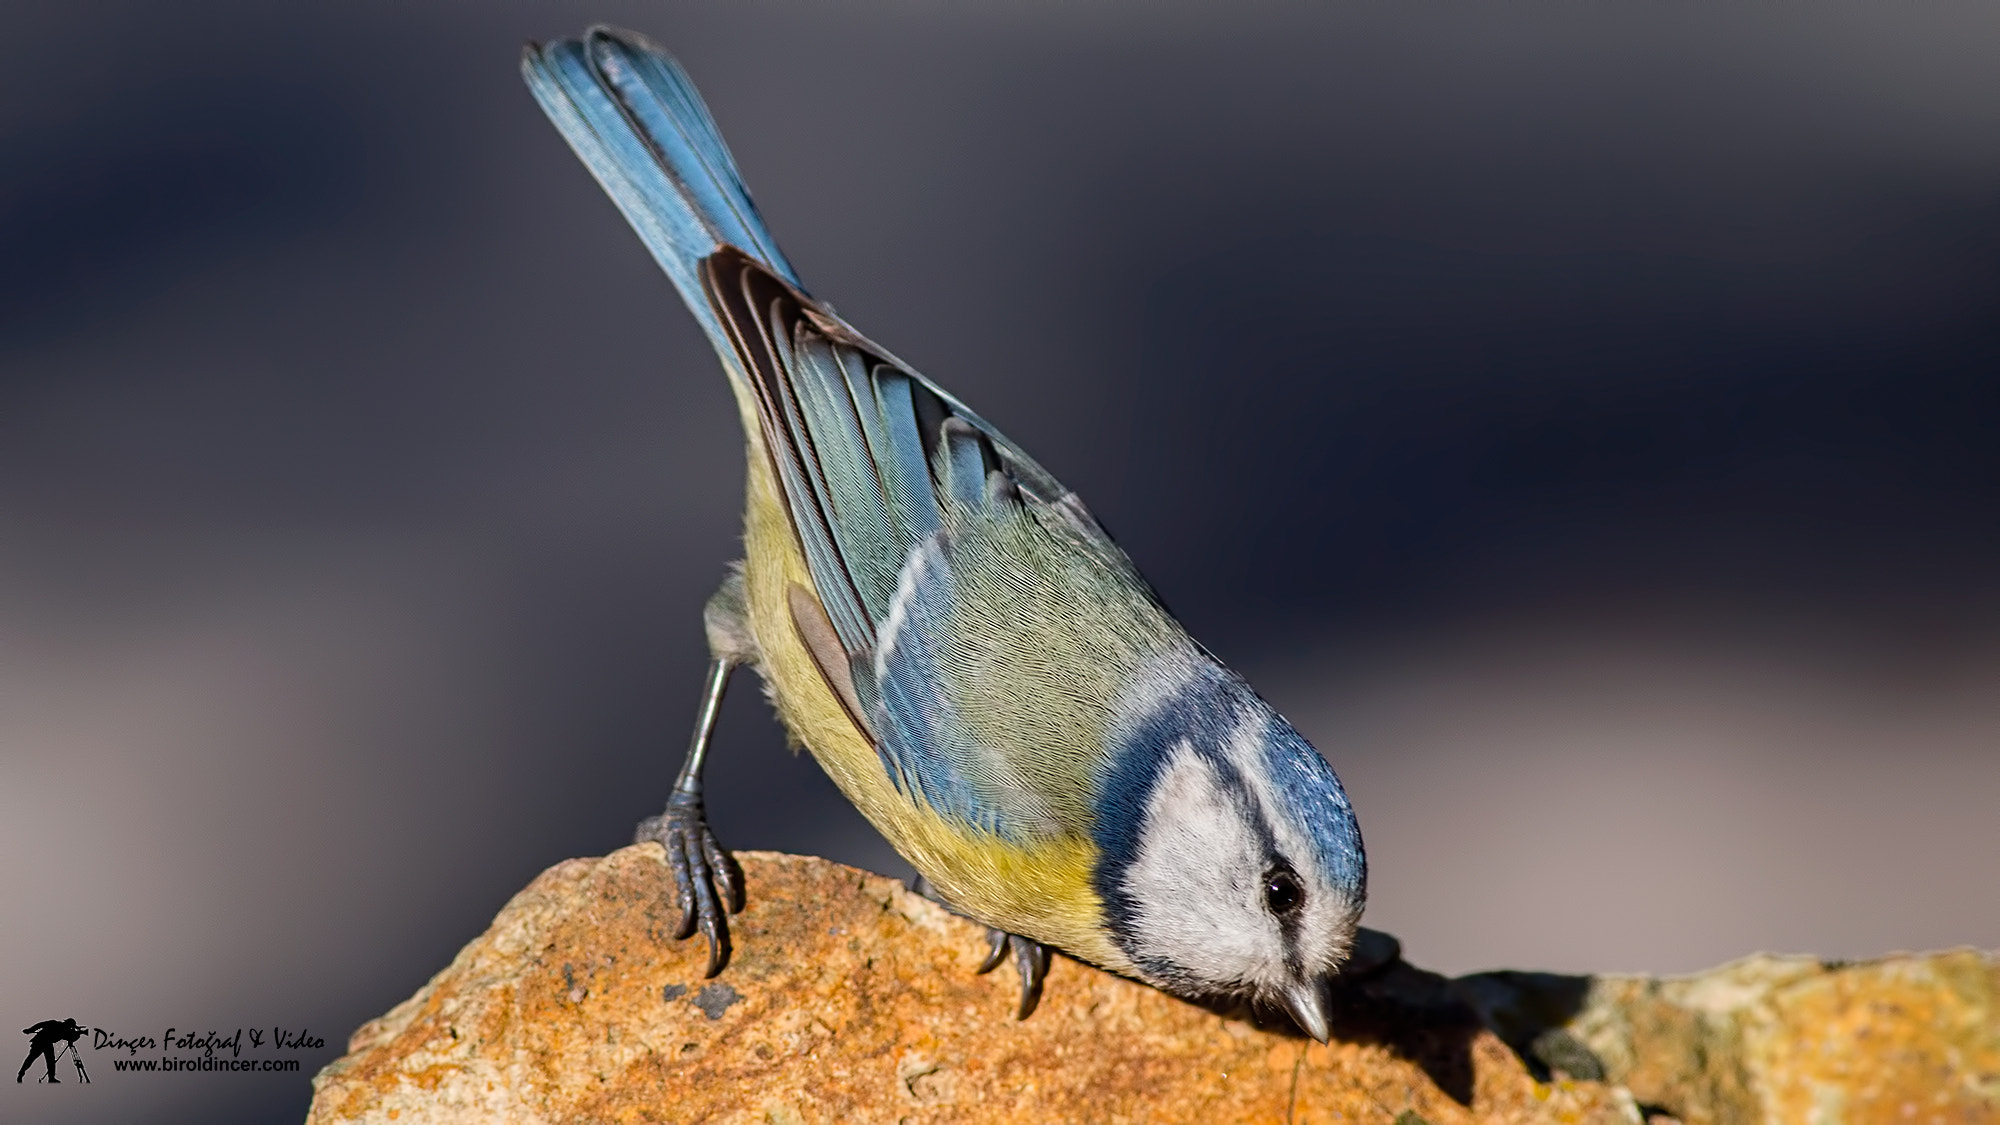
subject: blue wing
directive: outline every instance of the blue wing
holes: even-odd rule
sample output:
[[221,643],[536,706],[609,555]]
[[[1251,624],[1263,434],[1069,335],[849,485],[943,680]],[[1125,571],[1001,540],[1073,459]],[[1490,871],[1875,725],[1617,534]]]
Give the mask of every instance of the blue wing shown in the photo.
[[[683,70],[658,48],[630,33],[595,27],[583,38],[528,49],[522,72],[542,108],[626,216],[703,326],[732,377],[747,388],[815,588],[849,668],[839,670],[815,650],[830,678],[850,674],[891,777],[969,822],[995,830],[1037,831],[1036,802],[950,710],[925,654],[950,609],[953,581],[945,549],[948,525],[997,505],[1034,505],[1046,509],[1074,546],[1144,585],[1073,493],[963,404],[860,335],[805,292],[762,221],[706,109]],[[897,621],[906,641],[876,661],[876,644],[901,600]]]
[[1072,830],[1083,793],[1053,794],[1043,791],[1025,774],[1009,764],[1006,748],[987,744],[971,729],[944,677],[952,630],[963,623],[952,620],[960,594],[947,535],[939,535],[917,546],[899,584],[896,601],[869,669],[856,676],[875,735],[882,766],[898,790],[913,795],[935,811],[962,824],[1020,842]]
[[[855,332],[805,293],[756,209],[712,119],[685,72],[659,48],[633,33],[598,26],[579,40],[561,40],[525,51],[522,72],[537,101],[639,234],[712,340],[733,378],[748,381],[760,407],[760,421],[821,599],[843,647],[855,654],[869,649],[908,550],[939,527],[940,466],[933,464],[945,421],[956,417],[984,439],[984,455],[1035,502],[1061,505],[1083,535],[1115,549],[1070,492],[994,428],[961,403]],[[967,442],[952,444],[961,471],[969,468]]]

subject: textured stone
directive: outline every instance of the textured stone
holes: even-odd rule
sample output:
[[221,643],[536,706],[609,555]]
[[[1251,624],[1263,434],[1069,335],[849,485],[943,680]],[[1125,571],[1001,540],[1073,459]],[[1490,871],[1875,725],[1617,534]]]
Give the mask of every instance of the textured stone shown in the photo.
[[1507,1039],[1535,1057],[1534,1044],[1553,1034],[1585,1048],[1607,1078],[1628,1087],[1639,1102],[1691,1125],[1751,1123],[2000,1123],[2000,957],[1969,949],[1856,963],[1823,963],[1807,957],[1752,956],[1695,976],[1661,979],[1627,976],[1573,977],[1528,973],[1489,973],[1463,979],[1453,984]]
[[742,852],[751,905],[735,919],[736,956],[718,980],[703,981],[700,941],[674,942],[669,879],[655,846],[558,864],[508,903],[490,928],[414,996],[353,1035],[348,1054],[317,1076],[310,1123],[361,1122],[1007,1122],[1487,1122],[1638,1122],[1637,1110],[1620,1089],[1560,1076],[1538,1082],[1444,979],[1406,966],[1387,937],[1371,936],[1376,966],[1342,993],[1335,1041],[1326,1047],[1239,1016],[1218,1014],[1069,960],[1057,959],[1039,1012],[1023,1023],[1011,1019],[1017,985],[1010,970],[975,977],[984,931],[885,879],[817,859]]

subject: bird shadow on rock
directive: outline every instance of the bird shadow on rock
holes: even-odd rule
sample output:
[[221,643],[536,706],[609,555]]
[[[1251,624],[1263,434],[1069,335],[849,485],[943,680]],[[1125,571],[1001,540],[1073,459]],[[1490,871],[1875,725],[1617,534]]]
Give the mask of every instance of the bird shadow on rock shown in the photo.
[[1583,1042],[1568,1031],[1567,1026],[1585,1005],[1593,982],[1591,976],[1504,970],[1473,974],[1450,981],[1448,986],[1520,1059],[1538,1081],[1548,1081],[1554,1071],[1575,1079],[1601,1081],[1607,1077],[1604,1064]]
[[[1592,979],[1585,976],[1510,971],[1483,973],[1454,979],[1413,966],[1402,959],[1400,942],[1389,934],[1363,928],[1350,964],[1329,986],[1331,1029],[1334,1039],[1378,1045],[1421,1069],[1440,1091],[1462,1105],[1471,1105],[1475,1084],[1473,1041],[1482,1030],[1490,1030],[1514,1052],[1534,1079],[1547,1083],[1558,1072],[1576,1080],[1603,1080],[1604,1064],[1564,1027],[1583,1007]],[[1283,1015],[1258,1022],[1282,1034],[1301,1035]]]

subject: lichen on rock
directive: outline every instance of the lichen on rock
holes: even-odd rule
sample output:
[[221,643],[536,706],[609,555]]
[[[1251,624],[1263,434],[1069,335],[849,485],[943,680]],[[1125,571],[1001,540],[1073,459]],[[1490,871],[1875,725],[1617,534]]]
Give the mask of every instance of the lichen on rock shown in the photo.
[[1477,974],[1454,984],[1510,1042],[1542,1025],[1559,1026],[1600,1061],[1606,1077],[1627,1087],[1642,1105],[1657,1107],[1686,1125],[1811,1122],[2000,1122],[2000,956],[1969,949],[1851,963],[1825,963],[1809,957],[1757,955],[1687,977],[1600,976],[1593,978],[1524,973]]

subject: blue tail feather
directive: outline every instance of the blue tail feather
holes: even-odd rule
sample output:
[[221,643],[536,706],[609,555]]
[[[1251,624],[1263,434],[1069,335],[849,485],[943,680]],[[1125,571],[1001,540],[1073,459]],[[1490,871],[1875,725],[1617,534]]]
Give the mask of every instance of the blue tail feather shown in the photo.
[[796,276],[763,222],[708,111],[685,72],[665,53],[633,33],[597,26],[579,40],[561,40],[524,51],[521,71],[539,104],[626,217],[724,354],[729,344],[703,293],[697,264],[725,245],[733,246],[788,283],[799,286]]

